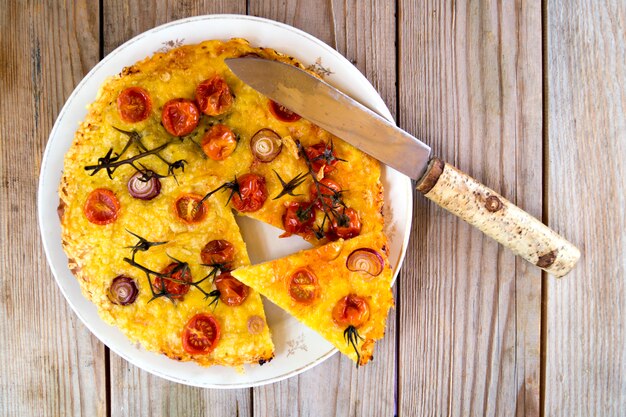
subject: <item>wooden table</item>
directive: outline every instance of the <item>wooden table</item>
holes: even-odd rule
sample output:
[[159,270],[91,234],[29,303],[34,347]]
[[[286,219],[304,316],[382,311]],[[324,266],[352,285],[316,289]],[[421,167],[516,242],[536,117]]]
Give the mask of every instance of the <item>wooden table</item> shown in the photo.
[[[224,416],[517,415],[626,416],[626,216],[626,5],[623,0],[481,1],[369,1],[227,0],[198,2],[173,0],[28,1],[6,0],[0,8],[0,148],[1,152],[0,353],[0,416],[133,416],[137,415]],[[36,222],[36,193],[41,157],[54,121],[74,86],[108,52],[135,35],[160,24],[188,16],[215,13],[239,13],[267,17],[299,27],[329,43],[356,64],[380,92],[402,128],[429,141],[438,154],[489,185],[575,242],[584,254],[577,269],[560,281],[521,261],[467,225],[416,195],[411,244],[396,287],[396,308],[389,318],[387,337],[377,347],[375,362],[359,370],[340,355],[297,377],[262,388],[221,391],[186,387],[152,376],[109,352],[80,322],[61,295],[47,266]]]

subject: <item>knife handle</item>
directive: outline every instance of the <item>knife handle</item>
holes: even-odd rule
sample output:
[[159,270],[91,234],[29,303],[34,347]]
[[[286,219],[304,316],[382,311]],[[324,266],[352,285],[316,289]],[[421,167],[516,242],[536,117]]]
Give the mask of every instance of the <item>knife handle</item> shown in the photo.
[[580,256],[580,252],[575,246],[537,219],[513,204],[497,193],[455,167],[437,158],[433,158],[429,163],[427,170],[418,183],[416,188],[429,199],[467,222],[529,262],[558,277],[564,276],[574,267]]

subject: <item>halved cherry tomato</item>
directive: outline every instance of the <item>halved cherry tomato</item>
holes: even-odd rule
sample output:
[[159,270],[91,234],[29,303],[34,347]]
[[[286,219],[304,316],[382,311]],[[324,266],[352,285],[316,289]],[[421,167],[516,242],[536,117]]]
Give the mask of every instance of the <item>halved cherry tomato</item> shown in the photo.
[[111,190],[99,188],[92,191],[88,196],[84,204],[83,210],[85,215],[89,222],[99,225],[105,225],[111,223],[116,220],[120,208],[120,204],[115,194]]
[[201,147],[206,155],[213,160],[220,161],[225,159],[233,153],[237,145],[237,140],[235,135],[229,127],[223,124],[216,124],[209,129],[202,138]]
[[285,122],[294,122],[300,120],[301,116],[295,113],[283,106],[277,103],[272,100],[269,100],[269,108],[274,117],[279,120]]
[[191,354],[208,354],[214,350],[220,338],[220,327],[214,316],[206,313],[201,313],[192,317],[186,324],[182,333],[182,342],[184,350]]
[[265,183],[265,178],[259,175],[248,173],[238,178],[237,181],[239,188],[239,193],[235,192],[232,198],[232,204],[235,209],[241,212],[253,212],[259,210],[263,205],[266,200],[268,195]]
[[230,269],[232,265],[231,264],[234,259],[235,248],[229,241],[220,239],[218,240],[213,240],[207,243],[202,249],[200,255],[203,263],[209,265],[219,265],[226,269]]
[[365,323],[369,317],[369,307],[367,302],[365,299],[354,294],[349,294],[338,301],[334,307],[332,313],[333,319],[337,325],[343,328],[350,326],[358,327]]
[[117,108],[121,119],[126,122],[133,123],[144,120],[149,116],[152,109],[152,102],[148,93],[145,89],[138,87],[130,87],[125,89],[118,95],[117,102]]
[[196,100],[201,111],[205,114],[212,116],[220,115],[228,110],[232,106],[234,99],[229,87],[225,80],[219,75],[215,75],[215,76],[200,83],[196,89]]
[[311,232],[315,219],[315,209],[310,202],[291,202],[287,204],[286,210],[282,217],[285,233],[279,237],[287,237],[294,234]]
[[338,201],[336,197],[341,190],[341,186],[333,180],[325,177],[320,181],[319,188],[320,192],[322,196],[319,200],[317,199],[318,193],[318,189],[315,183],[312,183],[310,189],[311,196],[311,200],[315,202],[315,206],[320,210],[324,210],[324,203],[327,208],[335,208],[339,206]]
[[183,136],[192,132],[197,126],[199,122],[200,113],[193,101],[186,99],[179,98],[177,99],[172,99],[165,104],[162,111],[162,123],[165,129],[173,136]]
[[169,275],[169,277],[162,277],[158,276],[153,279],[152,286],[155,293],[160,293],[164,290],[171,298],[178,299],[184,296],[189,290],[190,285],[188,283],[192,281],[191,273],[188,266],[174,262],[168,265],[161,273],[165,275]]
[[207,211],[206,205],[202,202],[201,204],[202,197],[194,194],[183,194],[177,198],[174,204],[175,212],[178,217],[185,222],[191,224],[200,222],[206,217]]
[[313,171],[317,174],[323,167],[324,171],[324,174],[327,174],[335,169],[335,166],[339,160],[331,144],[327,144],[323,142],[305,148],[305,152],[312,166]]
[[340,238],[345,239],[349,239],[359,235],[361,230],[361,222],[358,214],[354,209],[348,208],[338,210],[339,218],[333,217],[327,235],[330,240],[336,240]]
[[306,305],[313,303],[317,297],[319,290],[318,280],[314,273],[309,268],[300,268],[292,273],[287,282],[289,294],[294,301]]
[[245,300],[249,293],[249,287],[239,281],[227,272],[223,272],[215,278],[214,282],[218,291],[220,292],[220,300],[230,306],[240,306]]

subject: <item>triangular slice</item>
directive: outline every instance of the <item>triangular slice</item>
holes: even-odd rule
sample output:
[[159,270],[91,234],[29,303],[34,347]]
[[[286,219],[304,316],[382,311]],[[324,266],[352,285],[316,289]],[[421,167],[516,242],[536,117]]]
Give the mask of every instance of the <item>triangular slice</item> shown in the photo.
[[381,233],[370,233],[347,240],[339,240],[317,248],[303,251],[280,259],[231,271],[232,275],[242,282],[256,290],[311,328],[316,331],[359,365],[364,365],[372,358],[375,341],[383,337],[388,310],[394,303],[391,288],[392,272],[387,259],[386,237]]

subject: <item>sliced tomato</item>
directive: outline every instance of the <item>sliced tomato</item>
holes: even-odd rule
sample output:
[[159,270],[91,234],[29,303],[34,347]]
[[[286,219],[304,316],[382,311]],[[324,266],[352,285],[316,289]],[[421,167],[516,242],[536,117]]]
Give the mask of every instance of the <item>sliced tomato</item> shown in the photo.
[[318,280],[315,274],[309,268],[300,268],[293,272],[287,280],[289,294],[294,301],[306,305],[313,303],[318,296],[319,288]]
[[116,220],[120,208],[120,204],[115,194],[110,190],[102,188],[99,188],[92,191],[88,196],[84,204],[83,210],[85,215],[89,222],[99,225],[105,225],[111,223]]
[[264,177],[256,174],[248,173],[238,178],[237,181],[239,189],[239,193],[235,192],[232,197],[231,203],[235,209],[241,212],[253,212],[259,210],[263,205],[266,200],[268,195]]
[[169,276],[167,277],[156,276],[152,281],[152,286],[155,293],[159,294],[165,291],[171,298],[178,299],[184,296],[189,290],[190,285],[188,283],[192,281],[191,273],[187,265],[174,262],[168,265],[165,269],[161,271],[161,274]]
[[361,230],[361,222],[358,214],[353,208],[342,208],[338,210],[339,217],[333,217],[327,235],[330,240],[336,240],[340,238],[345,239],[349,239],[359,235]]
[[350,326],[359,327],[369,319],[369,306],[366,300],[363,298],[354,294],[349,294],[338,301],[334,307],[332,313],[333,319],[337,325],[343,328]]
[[233,131],[227,126],[223,124],[216,124],[209,129],[202,138],[201,147],[206,155],[213,160],[220,161],[225,159],[233,153],[237,145],[237,140]]
[[287,204],[286,210],[282,217],[285,233],[280,236],[283,237],[287,237],[293,234],[304,233],[302,234],[311,233],[315,218],[315,209],[310,202],[291,202]]
[[214,316],[206,313],[201,313],[192,317],[185,326],[182,333],[182,344],[185,351],[191,354],[208,354],[214,350],[220,338],[220,327],[218,322]]
[[[333,180],[325,177],[319,183],[316,187],[316,183],[312,183],[310,188],[311,200],[315,202],[316,209],[325,210],[324,205],[328,208],[335,208],[339,206],[339,202],[337,197],[339,192],[342,190],[339,184]],[[318,186],[322,197],[318,200]]]
[[200,83],[196,89],[196,100],[201,111],[205,114],[212,116],[216,116],[224,113],[232,106],[234,99],[230,89],[224,78],[219,75],[215,75],[215,76]]
[[162,112],[162,123],[165,129],[173,136],[183,136],[189,134],[196,128],[199,122],[200,113],[197,107],[193,101],[186,99],[179,98],[168,101],[164,106]]
[[194,194],[183,194],[177,198],[174,204],[175,212],[178,218],[190,224],[201,222],[206,217],[207,211],[206,205],[202,202],[202,197]]
[[148,92],[144,89],[140,87],[130,87],[125,89],[118,95],[117,102],[117,108],[121,119],[128,123],[133,123],[145,120],[149,116],[152,109],[152,101]]
[[321,142],[305,148],[305,152],[311,164],[313,170],[317,175],[323,167],[324,174],[327,174],[335,169],[335,166],[339,160],[331,144],[328,144],[324,142]]
[[230,306],[238,306],[242,304],[248,296],[249,292],[249,287],[239,281],[227,272],[223,272],[215,278],[214,282],[218,291],[220,292],[220,300]]
[[220,239],[218,240],[213,240],[207,243],[202,249],[200,255],[203,263],[209,265],[219,265],[226,269],[230,269],[235,256],[235,250],[233,245],[229,241]]
[[300,120],[301,116],[295,113],[283,106],[277,103],[272,100],[269,100],[269,107],[270,111],[275,118],[281,121],[286,122],[294,122]]

